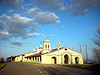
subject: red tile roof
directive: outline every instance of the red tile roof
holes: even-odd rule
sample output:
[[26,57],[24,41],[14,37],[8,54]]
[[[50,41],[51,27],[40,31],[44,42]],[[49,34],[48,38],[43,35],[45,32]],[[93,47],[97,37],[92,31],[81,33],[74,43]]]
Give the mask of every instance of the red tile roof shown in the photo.
[[40,49],[44,49],[41,47],[37,48]]
[[[54,49],[49,52],[52,52],[57,50],[59,49]],[[63,48],[58,48],[61,49]]]
[[20,55],[18,55],[16,56],[11,56],[11,58],[15,58],[16,57]]
[[40,53],[38,53],[33,55],[27,56],[25,57],[28,57],[39,56],[44,55]]
[[[48,52],[43,54],[39,53],[33,55],[27,56],[25,57],[28,57],[39,56],[43,55],[48,53]],[[58,50],[59,49],[52,49],[54,50],[49,51],[52,52]],[[58,48],[61,49],[63,48]]]

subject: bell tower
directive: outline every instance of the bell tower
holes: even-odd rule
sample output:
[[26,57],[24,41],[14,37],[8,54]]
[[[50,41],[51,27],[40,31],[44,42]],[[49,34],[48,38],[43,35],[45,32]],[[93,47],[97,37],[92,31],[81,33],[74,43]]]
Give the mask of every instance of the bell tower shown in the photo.
[[44,42],[43,40],[43,49],[42,53],[45,53],[50,52],[51,48],[50,42],[47,38]]
[[58,46],[58,48],[61,48],[61,45],[59,41]]

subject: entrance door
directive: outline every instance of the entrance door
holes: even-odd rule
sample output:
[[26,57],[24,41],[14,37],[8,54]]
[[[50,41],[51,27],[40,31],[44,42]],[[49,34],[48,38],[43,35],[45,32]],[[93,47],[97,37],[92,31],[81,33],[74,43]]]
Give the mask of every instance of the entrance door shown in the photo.
[[51,60],[51,62],[52,64],[56,64],[56,57],[52,57]]
[[64,58],[64,63],[67,64],[68,64],[68,55],[65,55]]
[[77,57],[75,57],[75,64],[78,64],[79,58]]

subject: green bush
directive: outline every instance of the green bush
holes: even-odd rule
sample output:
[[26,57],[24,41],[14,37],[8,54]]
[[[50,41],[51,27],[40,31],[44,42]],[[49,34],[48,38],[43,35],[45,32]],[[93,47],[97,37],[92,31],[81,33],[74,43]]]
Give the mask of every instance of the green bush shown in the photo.
[[6,63],[0,63],[0,70],[6,66]]

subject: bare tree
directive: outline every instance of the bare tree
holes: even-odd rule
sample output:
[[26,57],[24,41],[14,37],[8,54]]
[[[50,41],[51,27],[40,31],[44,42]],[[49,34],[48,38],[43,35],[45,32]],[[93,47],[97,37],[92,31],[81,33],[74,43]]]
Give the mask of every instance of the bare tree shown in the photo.
[[95,45],[97,46],[91,50],[93,50],[94,59],[95,57],[98,61],[99,64],[100,62],[100,28],[98,28],[96,32],[96,38],[93,40]]

